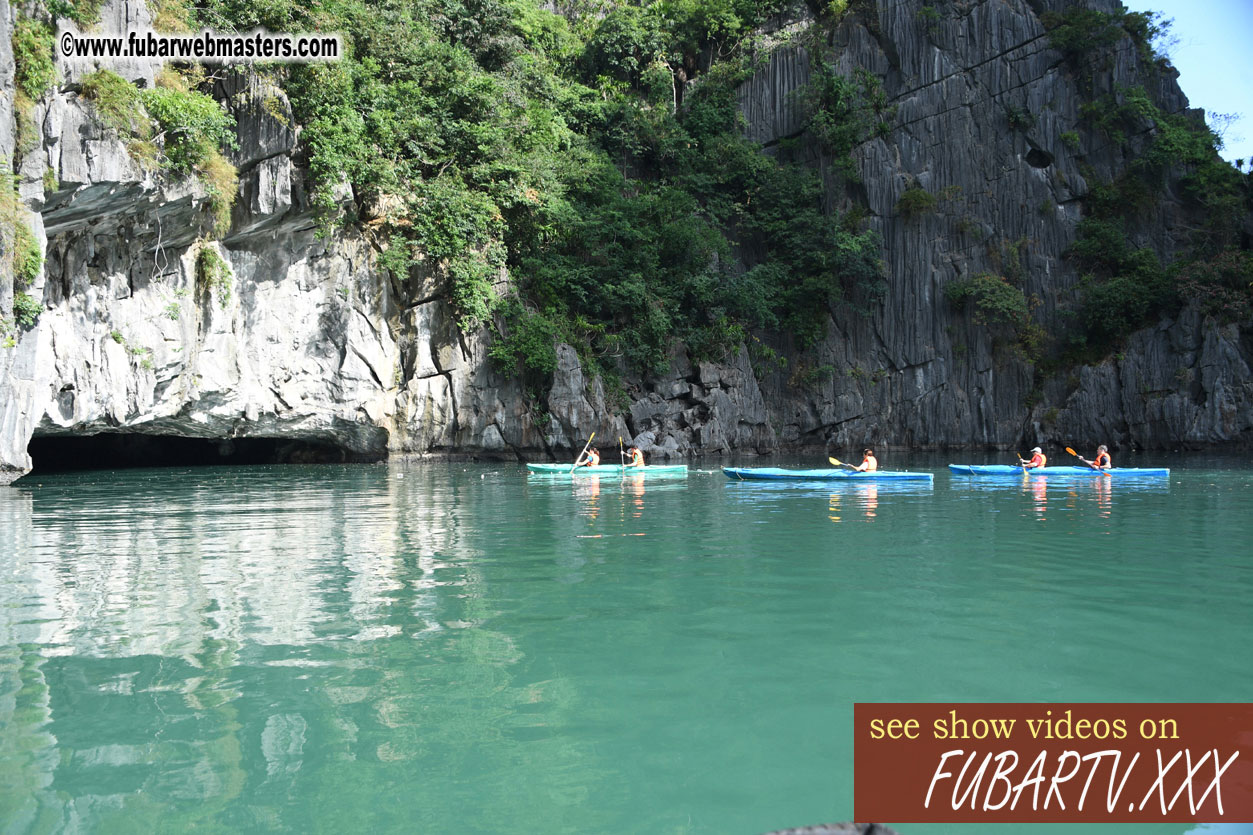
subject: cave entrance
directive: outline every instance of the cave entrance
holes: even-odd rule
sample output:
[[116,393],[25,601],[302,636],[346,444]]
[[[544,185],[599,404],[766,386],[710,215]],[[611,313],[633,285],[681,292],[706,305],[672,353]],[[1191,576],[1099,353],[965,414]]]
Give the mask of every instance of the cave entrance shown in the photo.
[[89,436],[44,436],[32,438],[27,450],[32,459],[32,474],[88,470],[152,467],[186,467],[220,465],[251,465],[301,463],[340,463],[363,460],[361,456],[335,445],[293,439],[262,438],[207,439],[123,433],[103,433]]

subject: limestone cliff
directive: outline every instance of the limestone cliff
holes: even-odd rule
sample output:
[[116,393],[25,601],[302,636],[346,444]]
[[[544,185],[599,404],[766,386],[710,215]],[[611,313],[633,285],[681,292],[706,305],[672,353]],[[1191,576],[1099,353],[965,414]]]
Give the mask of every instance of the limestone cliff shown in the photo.
[[[880,79],[898,114],[893,131],[854,152],[873,227],[883,234],[889,288],[884,303],[869,319],[837,310],[830,336],[812,366],[833,370],[817,395],[796,391],[780,373],[762,382],[781,441],[848,446],[869,442],[915,445],[996,445],[1107,440],[1118,445],[1156,448],[1188,444],[1248,443],[1253,434],[1252,323],[1223,326],[1191,310],[1134,336],[1121,352],[1096,366],[1056,370],[1035,390],[1037,371],[1025,358],[996,344],[994,333],[945,301],[944,286],[964,275],[1019,270],[1027,297],[1039,300],[1034,319],[1055,328],[1059,313],[1075,296],[1080,276],[1065,254],[1074,237],[1089,178],[1111,181],[1129,164],[1115,144],[1085,123],[1074,72],[1051,46],[1039,13],[1066,3],[969,2],[935,19],[919,13],[922,4],[878,4],[876,17],[847,20],[836,32],[829,49],[840,69],[868,68]],[[810,80],[808,53],[797,48],[779,50],[740,93],[749,133],[767,145],[801,130],[794,93]],[[1096,68],[1093,83],[1099,94],[1146,84],[1153,87],[1164,111],[1184,112],[1188,105],[1172,72],[1146,77],[1129,37],[1113,48],[1114,61]],[[1179,199],[1167,197],[1135,231],[1137,242],[1169,258],[1183,245],[1187,223]],[[909,186],[941,196],[935,211],[907,217],[896,205]],[[1010,125],[1013,113],[1026,114],[1027,128]],[[829,164],[811,144],[807,149],[819,167]],[[1082,135],[1082,154],[1063,134]],[[1112,13],[1120,6],[1115,2],[1088,4]],[[833,204],[848,198],[833,190]]]
[[[170,181],[132,159],[120,137],[103,125],[69,81],[36,104],[42,143],[22,156],[19,187],[45,251],[43,270],[28,291],[45,306],[35,326],[19,331],[13,346],[0,351],[0,465],[8,481],[31,467],[25,448],[32,436],[122,433],[208,438],[267,437],[304,441],[342,450],[343,458],[380,459],[393,452],[506,451],[505,433],[542,449],[548,437],[531,427],[515,385],[494,375],[483,360],[482,338],[459,336],[436,286],[427,297],[398,302],[385,274],[372,268],[376,251],[363,231],[319,235],[303,188],[304,174],[293,161],[298,139],[282,92],[255,77],[231,75],[217,90],[235,114],[240,145],[232,160],[239,170],[239,194],[227,234],[212,233],[205,187],[193,178]],[[105,14],[147,25],[142,3],[107,5]],[[109,66],[142,83],[152,81],[151,68]],[[4,155],[13,155],[13,114],[4,118]],[[220,278],[206,281],[204,263],[221,264]],[[12,90],[12,58],[0,54]],[[3,21],[12,22],[12,10],[0,6]]]
[[[883,239],[888,292],[868,315],[835,308],[825,341],[784,368],[754,365],[746,346],[722,363],[691,363],[679,345],[663,378],[626,379],[627,404],[608,396],[599,379],[585,379],[575,351],[562,347],[551,387],[541,401],[486,360],[487,333],[459,333],[437,269],[418,290],[396,284],[376,265],[381,246],[368,224],[319,234],[300,162],[300,136],[282,91],[258,76],[227,75],[215,92],[237,118],[239,192],[226,234],[214,233],[206,188],[194,179],[170,179],[135,161],[76,88],[74,71],[36,103],[37,147],[17,153],[13,104],[12,7],[0,0],[1,157],[14,160],[26,218],[44,253],[43,267],[27,292],[45,308],[32,327],[16,329],[0,353],[0,481],[28,472],[31,437],[109,432],[222,439],[267,437],[331,446],[356,459],[435,454],[564,455],[590,433],[636,439],[653,455],[774,451],[791,447],[1027,445],[1045,441],[1157,447],[1248,442],[1253,435],[1253,345],[1247,324],[1221,326],[1192,309],[1134,335],[1121,352],[1099,364],[1043,374],[944,296],[950,280],[1017,262],[1038,323],[1049,326],[1075,294],[1079,276],[1064,254],[1074,238],[1089,175],[1111,180],[1126,162],[1089,134],[1082,157],[1061,135],[1085,130],[1076,85],[1039,23],[1043,4],[1020,1],[956,3],[940,20],[923,19],[914,4],[888,3],[844,19],[824,47],[840,69],[866,68],[879,78],[897,116],[889,131],[854,150],[859,186],[831,177],[830,206],[862,201]],[[771,153],[791,153],[825,171],[832,163],[817,142],[805,142],[794,94],[810,79],[810,52],[782,41],[739,92],[747,132]],[[1139,242],[1169,257],[1182,237],[1180,207],[1167,199],[1137,231]],[[1106,90],[1146,83],[1128,46],[1097,80]],[[896,206],[911,186],[944,196],[934,212],[906,216]],[[135,27],[147,21],[139,0],[107,3],[104,20]],[[1187,102],[1169,76],[1159,80],[1158,99],[1181,112]],[[0,316],[12,321],[15,281],[0,279]],[[151,84],[150,68],[109,66],[130,80]],[[1030,128],[1010,129],[1010,112],[1031,113]],[[786,357],[794,348],[783,334],[773,344]]]

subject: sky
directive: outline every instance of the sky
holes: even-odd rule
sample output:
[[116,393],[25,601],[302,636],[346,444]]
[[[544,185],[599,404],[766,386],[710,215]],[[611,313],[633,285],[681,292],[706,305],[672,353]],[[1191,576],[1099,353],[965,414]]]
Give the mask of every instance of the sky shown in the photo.
[[1213,113],[1238,113],[1242,117],[1226,129],[1221,155],[1227,160],[1244,159],[1247,165],[1253,158],[1253,0],[1121,0],[1132,11],[1156,11],[1173,20],[1171,33],[1179,42],[1164,50],[1180,74],[1178,82],[1193,108],[1204,108],[1211,127],[1221,132],[1221,127],[1210,118]]

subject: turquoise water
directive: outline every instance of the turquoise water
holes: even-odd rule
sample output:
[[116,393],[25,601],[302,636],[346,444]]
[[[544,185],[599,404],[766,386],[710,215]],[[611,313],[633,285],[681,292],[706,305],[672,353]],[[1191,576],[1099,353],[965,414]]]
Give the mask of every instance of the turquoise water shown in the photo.
[[[778,485],[728,482],[712,463],[680,479],[528,477],[518,464],[446,464],[118,471],[31,477],[0,493],[0,817],[8,831],[739,833],[852,819],[852,706],[855,701],[1249,701],[1253,606],[1253,470],[1232,459],[1141,457],[1124,465],[1175,467],[1169,481],[982,481],[948,475],[946,461],[991,462],[970,455],[895,457],[884,467],[935,470],[935,484]],[[1142,826],[1022,827],[1029,832],[1139,832]],[[897,825],[902,834],[968,832],[970,825]],[[813,466],[813,462],[771,460],[744,464]]]

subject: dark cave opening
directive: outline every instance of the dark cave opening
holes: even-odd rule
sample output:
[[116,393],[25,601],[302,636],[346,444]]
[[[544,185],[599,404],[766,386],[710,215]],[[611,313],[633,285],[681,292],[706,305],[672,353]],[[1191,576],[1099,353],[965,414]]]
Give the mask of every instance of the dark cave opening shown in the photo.
[[1040,169],[1046,168],[1052,164],[1054,160],[1053,155],[1039,148],[1032,147],[1025,157],[1025,161],[1033,167]]
[[32,474],[74,471],[152,467],[187,467],[221,465],[247,465],[321,463],[340,463],[365,460],[360,456],[336,445],[286,438],[251,438],[211,439],[125,433],[103,433],[89,436],[43,436],[32,438],[27,448],[32,460]]

